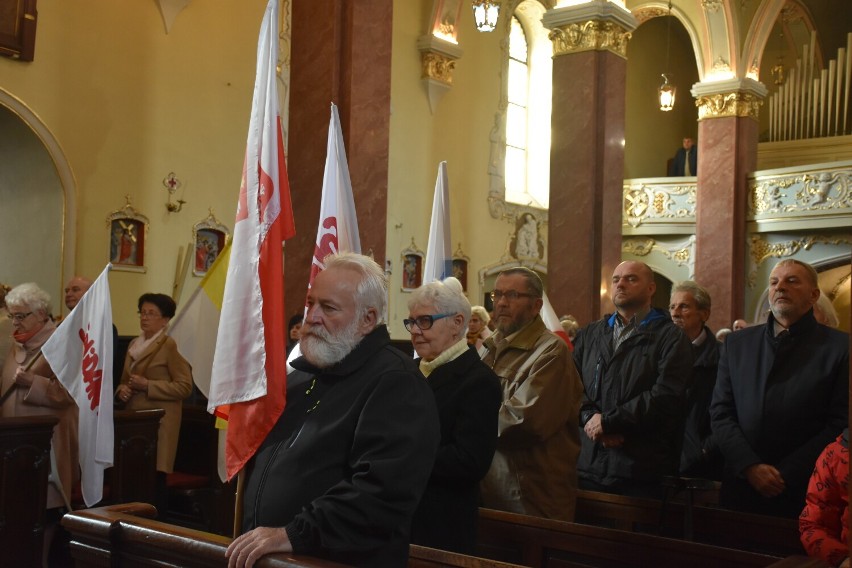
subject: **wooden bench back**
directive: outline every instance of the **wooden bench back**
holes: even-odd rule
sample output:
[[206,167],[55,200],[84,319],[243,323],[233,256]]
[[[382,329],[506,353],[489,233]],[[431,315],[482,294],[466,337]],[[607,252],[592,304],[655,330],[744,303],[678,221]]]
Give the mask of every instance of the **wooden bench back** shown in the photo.
[[535,567],[562,568],[596,567],[601,568],[640,568],[652,566],[682,566],[692,568],[739,568],[768,566],[781,559],[772,556],[649,535],[533,517],[500,511],[480,509],[477,552],[481,556]]

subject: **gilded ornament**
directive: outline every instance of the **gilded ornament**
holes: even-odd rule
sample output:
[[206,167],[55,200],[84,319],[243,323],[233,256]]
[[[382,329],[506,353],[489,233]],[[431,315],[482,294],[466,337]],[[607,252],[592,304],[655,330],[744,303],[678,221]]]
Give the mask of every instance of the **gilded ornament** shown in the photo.
[[668,16],[669,12],[665,9],[654,7],[648,7],[636,10],[633,14],[639,25],[654,18],[659,17]]
[[757,277],[757,270],[763,262],[770,258],[783,258],[790,257],[803,250],[807,251],[817,244],[838,246],[839,245],[852,245],[852,234],[836,236],[815,235],[778,243],[770,243],[757,235],[752,235],[750,245],[750,254],[754,267],[748,278],[749,287],[754,288]]
[[717,13],[722,7],[722,0],[701,0],[701,4],[703,9],[708,13],[713,14]]
[[698,108],[699,120],[714,118],[735,117],[746,117],[757,120],[759,116],[759,110],[763,100],[754,94],[742,92],[733,92],[735,93],[717,94],[697,97],[696,104]]
[[452,72],[455,67],[455,60],[451,58],[433,51],[426,51],[422,53],[422,73],[421,78],[426,78],[435,80],[445,84],[451,87],[453,81]]
[[553,29],[549,34],[549,38],[553,43],[553,52],[554,56],[593,50],[602,51],[609,51],[626,59],[627,43],[632,36],[631,32],[617,23],[593,20],[580,23],[573,23]]

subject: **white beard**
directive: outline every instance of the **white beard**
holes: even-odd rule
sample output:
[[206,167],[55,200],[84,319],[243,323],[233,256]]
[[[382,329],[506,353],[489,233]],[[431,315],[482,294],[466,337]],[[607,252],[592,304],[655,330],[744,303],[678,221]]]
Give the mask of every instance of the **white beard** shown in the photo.
[[321,326],[305,322],[302,327],[300,344],[301,352],[308,362],[321,369],[328,368],[340,361],[353,350],[363,337],[359,332],[357,319],[353,319],[349,325],[335,335],[329,332]]

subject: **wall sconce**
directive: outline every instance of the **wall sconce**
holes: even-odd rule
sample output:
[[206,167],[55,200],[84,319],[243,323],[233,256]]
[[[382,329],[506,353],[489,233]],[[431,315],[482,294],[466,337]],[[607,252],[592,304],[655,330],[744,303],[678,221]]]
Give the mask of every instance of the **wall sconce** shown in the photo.
[[499,14],[499,0],[472,0],[472,6],[477,29],[481,32],[492,32],[496,27]]
[[675,101],[676,91],[676,87],[670,84],[666,74],[661,74],[664,80],[663,84],[659,87],[659,93],[660,111],[672,111]]
[[181,211],[182,207],[186,202],[184,199],[179,199],[175,202],[171,201],[176,190],[182,186],[182,182],[175,176],[174,172],[170,172],[163,181],[163,185],[167,190],[169,195],[166,206],[168,213],[175,213]]

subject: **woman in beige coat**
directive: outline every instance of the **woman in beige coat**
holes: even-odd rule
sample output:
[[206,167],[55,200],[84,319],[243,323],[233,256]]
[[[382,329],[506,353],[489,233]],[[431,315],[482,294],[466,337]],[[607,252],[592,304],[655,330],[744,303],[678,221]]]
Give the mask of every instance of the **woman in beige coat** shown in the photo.
[[158,482],[157,491],[161,506],[165,497],[165,475],[173,472],[182,416],[182,401],[190,395],[192,390],[191,365],[180,355],[175,341],[165,333],[167,326],[177,307],[171,297],[163,294],[146,293],[139,298],[138,307],[142,334],[133,340],[129,345],[120,383],[116,391],[116,398],[129,410],[164,409],[165,413],[159,428],[157,460]]
[[[56,328],[50,317],[50,296],[33,283],[26,283],[13,288],[5,297],[8,318],[12,323],[12,344],[3,364],[0,391],[5,398],[0,409],[0,416],[13,417],[52,415],[60,420],[54,429],[51,441],[51,451],[55,458],[55,467],[51,467],[51,481],[48,485],[47,504],[48,513],[45,531],[45,550],[49,550],[54,531],[65,508],[70,508],[69,502],[72,490],[80,476],[78,453],[78,408],[73,398],[58,380],[41,353],[42,346],[54,332]],[[15,488],[5,488],[11,491]]]

